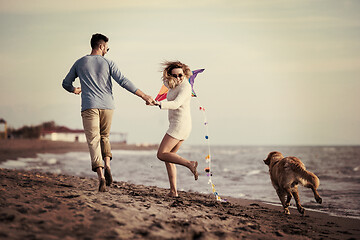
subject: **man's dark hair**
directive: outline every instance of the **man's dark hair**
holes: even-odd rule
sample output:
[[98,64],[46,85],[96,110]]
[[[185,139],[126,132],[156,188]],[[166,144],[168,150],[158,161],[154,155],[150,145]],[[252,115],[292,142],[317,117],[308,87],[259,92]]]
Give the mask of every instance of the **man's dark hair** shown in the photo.
[[101,41],[107,42],[110,40],[105,36],[101,34],[97,33],[95,34],[93,34],[91,40],[91,45],[92,49],[94,49],[98,48],[101,43]]

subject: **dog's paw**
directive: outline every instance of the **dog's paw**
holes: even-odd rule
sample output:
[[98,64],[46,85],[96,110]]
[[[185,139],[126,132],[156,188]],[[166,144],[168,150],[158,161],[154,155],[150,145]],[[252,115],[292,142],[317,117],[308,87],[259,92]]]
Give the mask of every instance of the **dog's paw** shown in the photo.
[[290,212],[288,208],[286,208],[285,207],[284,212],[286,215],[290,215]]
[[321,204],[322,203],[322,199],[323,198],[319,197],[317,198],[316,199],[317,203]]
[[302,206],[301,208],[298,208],[299,213],[303,216],[305,215],[305,210]]

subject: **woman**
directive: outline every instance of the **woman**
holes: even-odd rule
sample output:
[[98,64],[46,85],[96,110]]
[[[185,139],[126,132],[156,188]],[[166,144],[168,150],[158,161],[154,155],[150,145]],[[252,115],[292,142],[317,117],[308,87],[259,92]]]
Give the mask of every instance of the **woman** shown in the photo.
[[198,178],[198,173],[197,171],[198,161],[190,161],[178,155],[177,153],[182,143],[189,137],[191,130],[191,117],[190,110],[191,92],[192,94],[191,86],[188,80],[192,73],[188,66],[178,61],[174,62],[165,62],[164,65],[163,75],[162,79],[165,85],[169,90],[167,94],[167,101],[157,103],[161,109],[168,110],[168,116],[170,124],[168,129],[159,147],[157,154],[158,159],[165,162],[170,184],[170,192],[168,195],[172,197],[178,197],[176,185],[176,168],[175,164],[179,164],[188,168],[194,175],[196,181]]

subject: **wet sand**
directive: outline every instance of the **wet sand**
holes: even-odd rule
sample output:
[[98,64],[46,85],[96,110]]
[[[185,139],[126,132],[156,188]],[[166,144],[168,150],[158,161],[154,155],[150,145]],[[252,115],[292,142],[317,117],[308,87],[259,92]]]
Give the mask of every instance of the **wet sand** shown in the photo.
[[279,207],[268,205],[260,202],[238,199],[230,199],[224,203],[216,201],[212,195],[184,192],[179,193],[179,198],[166,197],[168,190],[151,186],[134,185],[123,182],[116,182],[104,193],[97,192],[98,182],[96,178],[87,178],[53,174],[0,169],[0,239],[7,239],[360,239],[360,220],[330,216],[323,213],[307,211],[305,216],[301,216],[292,208],[292,215],[288,216],[284,215]]

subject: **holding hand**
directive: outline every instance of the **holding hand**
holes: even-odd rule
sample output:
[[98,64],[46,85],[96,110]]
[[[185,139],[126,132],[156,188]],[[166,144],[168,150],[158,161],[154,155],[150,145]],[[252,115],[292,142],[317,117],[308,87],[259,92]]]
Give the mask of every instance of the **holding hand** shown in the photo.
[[146,105],[148,105],[153,106],[155,103],[155,101],[151,96],[147,95],[144,93],[139,89],[135,92],[135,94],[143,99],[146,103]]
[[144,98],[142,99],[146,101],[146,105],[150,105],[151,106],[155,105],[155,101],[151,96],[147,95],[143,96],[145,97],[141,97]]

